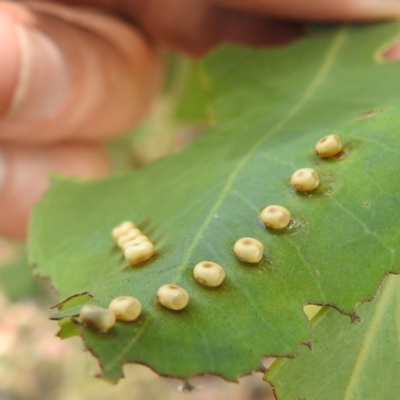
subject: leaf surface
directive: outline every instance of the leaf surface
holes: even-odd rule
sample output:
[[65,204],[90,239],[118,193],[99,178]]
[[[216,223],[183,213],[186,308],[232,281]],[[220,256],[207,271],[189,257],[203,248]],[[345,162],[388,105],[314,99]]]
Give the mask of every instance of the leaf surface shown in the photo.
[[[3,261],[0,266],[0,283],[1,291],[13,302],[34,298],[37,300],[45,300],[46,294],[40,282],[34,279],[34,278],[28,264],[26,250],[23,245],[14,245],[12,246],[7,244],[2,247],[10,246],[4,249],[0,249],[3,251],[7,250],[14,253],[12,257],[14,259],[3,264]],[[8,254],[2,255],[5,259]]]
[[313,351],[304,346],[300,349],[299,356],[292,360],[288,359],[275,361],[266,378],[274,385],[278,400],[294,400],[298,399],[317,400],[361,400],[375,398],[385,400],[396,399],[400,391],[400,382],[398,378],[400,367],[399,331],[400,323],[399,303],[400,297],[400,276],[390,275],[385,280],[383,286],[374,300],[360,305],[358,312],[363,321],[350,325],[350,320],[331,308],[325,308],[315,317],[312,330]]
[[[142,302],[143,314],[137,323],[118,323],[107,335],[82,326],[81,334],[87,346],[99,359],[105,377],[116,382],[122,375],[122,365],[127,362],[144,363],[164,375],[185,378],[205,372],[221,375],[230,380],[261,367],[260,360],[263,355],[293,356],[299,344],[309,340],[309,323],[301,310],[305,303],[330,304],[351,315],[359,301],[372,298],[385,273],[399,270],[400,216],[400,210],[399,161],[399,64],[377,62],[376,51],[400,30],[398,23],[317,29],[291,46],[271,51],[224,47],[204,61],[202,79],[213,98],[211,109],[215,125],[210,132],[179,153],[159,161],[139,171],[90,182],[54,177],[50,190],[36,209],[31,226],[30,257],[41,274],[50,276],[62,299],[69,298],[55,318],[64,318],[79,313],[80,303],[92,296],[91,303],[106,307],[113,297],[132,294]],[[109,236],[112,228],[124,220],[132,220],[155,244],[156,256],[140,267],[129,267]],[[191,296],[189,306],[181,312],[170,311],[157,304],[156,290],[165,283],[175,283],[185,288]],[[203,287],[192,276],[193,265],[204,260],[215,261],[225,268],[227,277],[220,289]],[[292,225],[281,233],[265,229],[257,215],[269,204],[280,204],[292,211]],[[259,265],[247,265],[233,255],[233,245],[240,237],[255,237],[266,246],[264,258]],[[301,167],[314,167],[321,175],[321,185],[313,194],[298,194],[289,185],[290,175]],[[331,160],[320,160],[313,151],[317,140],[329,133],[340,134],[345,146],[345,156]]]

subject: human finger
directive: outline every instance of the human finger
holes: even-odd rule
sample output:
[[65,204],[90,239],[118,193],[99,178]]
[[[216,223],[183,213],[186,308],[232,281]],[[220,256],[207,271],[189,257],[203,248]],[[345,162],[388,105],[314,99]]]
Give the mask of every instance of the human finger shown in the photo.
[[32,207],[39,201],[49,184],[48,174],[55,171],[74,176],[85,178],[96,178],[107,174],[110,168],[108,158],[104,150],[99,145],[77,144],[61,144],[41,147],[35,147],[3,145],[0,154],[0,211],[0,234],[13,238],[26,238],[28,221]]
[[272,17],[308,21],[360,21],[375,20],[400,17],[400,2],[396,0],[307,0],[300,1],[296,0],[283,0],[279,1],[273,0],[212,0],[214,4],[228,8],[233,8],[238,10],[255,12]]
[[121,134],[141,120],[149,110],[153,99],[159,88],[162,76],[161,61],[154,48],[136,29],[117,19],[94,10],[74,8],[43,2],[23,4],[1,2],[0,7],[0,36],[3,46],[0,62],[7,67],[0,78],[0,141],[11,143],[53,143],[61,140],[98,141]]
[[142,0],[129,1],[97,0],[60,0],[72,4],[85,4],[102,7],[115,13],[119,13],[139,27],[150,37],[154,40],[175,49],[193,55],[202,55],[220,43],[226,41],[269,46],[284,44],[300,36],[299,27],[295,22],[314,21],[365,21],[400,17],[400,2],[396,0],[270,0]]
[[122,2],[110,0],[59,0],[64,3],[83,4],[93,6],[98,6],[121,16],[138,27],[150,38],[155,42],[159,43],[178,51],[193,56],[201,56],[222,42],[232,42],[250,45],[276,46],[288,43],[301,35],[301,27],[296,23],[276,20],[256,13],[239,11],[229,7],[224,8],[214,4],[209,0],[138,0],[127,2]]
[[273,20],[270,18],[252,13],[239,11],[233,9],[217,7],[208,1],[202,0],[139,0],[128,4],[124,5],[122,11],[137,25],[155,41],[162,43],[181,52],[196,56],[201,56],[214,47],[223,42],[238,42],[242,44],[272,46],[288,43],[298,37],[301,31],[299,25],[294,23]]

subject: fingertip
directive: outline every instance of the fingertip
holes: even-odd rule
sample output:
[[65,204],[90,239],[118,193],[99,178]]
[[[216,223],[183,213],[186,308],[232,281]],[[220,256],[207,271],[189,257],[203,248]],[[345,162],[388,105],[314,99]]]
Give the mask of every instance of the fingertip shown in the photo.
[[[122,21],[95,10],[68,7],[54,3],[37,2],[20,5],[32,17],[29,23],[14,21],[14,35],[1,34],[9,39],[13,38],[14,62],[10,61],[11,56],[5,51],[0,57],[0,63],[15,74],[12,80],[2,71],[0,85],[8,85],[0,95],[0,139],[9,143],[53,143],[60,140],[77,141],[98,141],[123,134],[137,124],[146,116],[161,85],[163,75],[162,62],[155,48],[135,29]],[[1,113],[1,109],[7,110],[7,114]]]
[[103,148],[99,146],[75,144],[65,144],[40,148],[26,147],[3,146],[0,153],[0,234],[16,239],[26,238],[28,222],[32,208],[40,199],[49,186],[49,173],[54,172],[59,172],[67,175],[85,178],[95,178],[105,176],[110,170],[108,157]]

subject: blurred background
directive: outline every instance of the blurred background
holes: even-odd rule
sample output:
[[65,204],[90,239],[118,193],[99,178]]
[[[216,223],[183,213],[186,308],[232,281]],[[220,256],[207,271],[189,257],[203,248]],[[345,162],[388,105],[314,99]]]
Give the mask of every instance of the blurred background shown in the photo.
[[[259,373],[241,378],[238,384],[228,383],[217,377],[198,377],[189,381],[195,390],[186,392],[182,381],[159,377],[147,367],[136,365],[125,365],[125,377],[115,386],[94,377],[100,371],[97,362],[84,348],[81,339],[76,337],[61,341],[56,335],[59,329],[57,323],[48,319],[50,314],[49,307],[59,302],[56,291],[48,280],[33,278],[32,269],[27,262],[25,245],[0,238],[0,400],[110,400],[128,399],[133,400],[271,400],[275,398],[269,384],[262,380],[263,374]],[[207,106],[209,95],[203,88],[199,66],[194,62],[167,52],[165,58],[168,73],[164,89],[154,105],[152,114],[139,128],[123,137],[107,144],[115,172],[140,168],[161,157],[180,150],[194,139],[204,133],[212,125]],[[269,365],[272,361],[267,359],[265,365]]]

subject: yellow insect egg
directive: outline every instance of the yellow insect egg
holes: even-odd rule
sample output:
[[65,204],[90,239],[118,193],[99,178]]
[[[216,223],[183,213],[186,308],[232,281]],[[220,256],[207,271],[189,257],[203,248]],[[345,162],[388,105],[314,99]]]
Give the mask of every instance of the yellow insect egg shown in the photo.
[[343,147],[340,137],[336,135],[328,135],[319,140],[316,145],[315,148],[317,155],[322,158],[329,158],[334,156],[340,152],[342,151]]
[[208,286],[212,287],[216,287],[220,285],[223,281],[226,275],[224,270],[219,264],[212,262],[208,261],[204,261],[199,263],[194,267],[193,274],[196,280],[202,284]]
[[123,296],[113,299],[110,304],[109,308],[115,315],[117,320],[126,321],[133,321],[137,319],[141,314],[142,308],[141,304],[139,300],[133,297],[129,296]]
[[260,218],[265,225],[270,228],[275,229],[283,229],[289,225],[291,216],[289,211],[285,208],[281,206],[277,205],[270,205],[262,210],[260,214]]
[[121,236],[120,237],[117,242],[118,246],[121,248],[123,248],[124,244],[142,235],[142,233],[139,229],[135,228],[128,231],[125,235]]
[[263,257],[264,249],[263,244],[259,241],[253,238],[245,237],[240,239],[235,243],[234,248],[234,252],[238,258],[246,262],[251,263],[256,263],[260,262]]
[[303,168],[298,170],[292,175],[291,179],[291,183],[294,188],[299,191],[304,192],[310,191],[316,189],[319,184],[319,177],[318,172],[311,168]]
[[129,230],[135,229],[135,225],[131,222],[129,221],[125,221],[120,224],[112,230],[111,235],[114,241],[117,242],[120,237],[123,236],[128,233]]
[[114,326],[116,319],[115,314],[111,310],[103,308],[93,305],[84,305],[81,309],[79,315],[83,322],[92,327],[101,331],[105,332],[109,330]]
[[142,242],[143,241],[149,241],[148,237],[144,235],[141,235],[137,237],[136,238],[124,243],[122,247],[123,250],[130,246],[134,246],[138,243]]
[[146,261],[150,259],[154,254],[154,245],[149,241],[139,241],[135,244],[129,246],[125,248],[124,253],[125,258],[131,266],[137,265]]
[[157,292],[157,298],[161,305],[172,310],[180,310],[186,307],[189,301],[189,296],[187,292],[182,288],[176,285],[172,284],[167,284],[160,287]]

